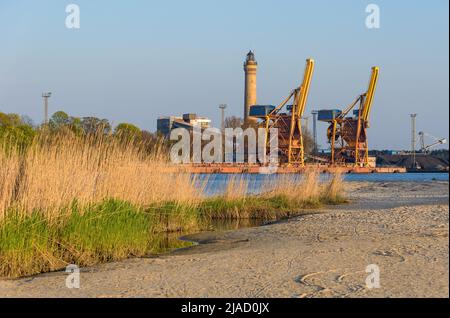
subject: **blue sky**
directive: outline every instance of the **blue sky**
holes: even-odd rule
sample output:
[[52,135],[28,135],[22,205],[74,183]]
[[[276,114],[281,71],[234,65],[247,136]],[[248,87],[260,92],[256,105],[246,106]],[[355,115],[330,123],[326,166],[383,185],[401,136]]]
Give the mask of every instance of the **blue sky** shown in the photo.
[[[259,62],[258,83],[258,102],[262,104],[277,104],[300,82],[306,58],[313,57],[317,63],[307,107],[308,114],[312,109],[343,107],[366,89],[372,65],[380,66],[380,80],[373,108],[369,141],[372,148],[408,148],[410,141],[409,113],[418,112],[418,129],[440,137],[449,137],[449,81],[448,0],[412,1],[337,1],[329,0],[307,1],[281,0],[214,1],[82,0],[42,0],[38,1],[0,0],[0,111],[27,114],[37,123],[43,120],[41,92],[51,90],[50,111],[63,110],[74,116],[96,116],[110,119],[113,123],[132,122],[144,129],[155,131],[157,116],[191,112],[210,117],[218,125],[219,115],[218,104],[228,103],[227,115],[243,116],[243,62],[247,50],[253,49]],[[73,31],[65,27],[65,7],[71,3],[78,4],[81,11],[81,28]],[[365,8],[370,2],[380,6],[381,29],[367,29]],[[325,125],[319,125],[320,143],[325,146]]]

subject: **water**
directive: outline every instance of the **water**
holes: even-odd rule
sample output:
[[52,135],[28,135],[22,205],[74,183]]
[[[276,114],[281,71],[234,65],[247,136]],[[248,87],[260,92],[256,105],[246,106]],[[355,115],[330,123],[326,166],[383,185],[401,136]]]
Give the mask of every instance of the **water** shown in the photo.
[[390,173],[382,174],[374,173],[372,174],[348,174],[344,176],[344,180],[349,181],[357,181],[380,182],[387,182],[391,181],[394,182],[418,182],[441,181],[449,181],[449,173]]
[[[214,233],[250,227],[262,226],[268,222],[261,220],[247,220],[210,220],[209,224],[205,224],[205,228],[199,233],[183,233],[161,234],[161,251],[172,251],[176,249],[181,249],[192,246],[193,242],[203,244],[213,242],[216,240]],[[241,177],[249,183],[248,193],[255,194],[260,193],[264,190],[262,186],[269,181],[275,181],[280,178],[286,178],[298,179],[302,177],[301,175],[279,175],[245,174],[241,175],[223,174],[202,174],[196,176],[199,187],[207,180],[205,194],[210,196],[215,195],[219,195],[225,191],[228,183],[232,178]],[[443,181],[449,181],[449,177],[448,173],[406,173],[378,174],[375,173],[371,174],[347,174],[343,175],[344,180],[350,182],[420,182]],[[390,208],[395,207],[398,202],[387,201],[385,208]],[[320,176],[321,181],[327,181],[332,175],[322,174]],[[367,202],[360,208],[366,208]],[[405,205],[405,202],[400,202],[400,206]],[[419,198],[423,201],[425,199]]]
[[[229,181],[237,176],[243,178],[248,182],[249,186],[248,193],[253,194],[261,193],[264,189],[261,188],[263,184],[269,181],[275,181],[279,178],[291,178],[295,180],[301,178],[302,176],[298,174],[286,175],[272,174],[274,175],[254,174],[244,174],[240,175],[224,174],[200,174],[196,176],[199,185],[207,180],[205,191],[205,195],[217,195],[223,193],[225,190]],[[347,174],[343,175],[344,180],[350,182],[360,181],[369,182],[419,182],[442,181],[449,181],[449,173],[371,173],[369,174]],[[321,174],[319,178],[323,181],[329,180],[330,176],[329,174]]]

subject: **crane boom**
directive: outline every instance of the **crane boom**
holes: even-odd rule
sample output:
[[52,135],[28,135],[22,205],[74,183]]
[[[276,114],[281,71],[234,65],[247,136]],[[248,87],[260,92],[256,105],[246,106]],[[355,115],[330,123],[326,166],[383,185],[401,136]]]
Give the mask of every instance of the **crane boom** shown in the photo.
[[[323,110],[319,111],[319,121],[322,113],[322,121],[329,122],[328,134],[328,138],[331,145],[331,163],[342,162],[348,161],[353,162],[356,166],[369,167],[369,156],[367,130],[369,127],[369,117],[373,101],[379,75],[379,67],[375,66],[372,69],[368,87],[366,92],[359,94],[355,100],[342,111],[333,109],[331,110]],[[349,114],[352,109],[353,113]]]
[[272,115],[274,115],[280,111],[280,109],[282,109],[292,97],[294,95],[295,91],[294,89],[287,98],[272,110],[269,114],[269,116]]
[[[259,117],[265,119],[264,123],[266,136],[265,139],[267,148],[269,139],[271,141],[272,128],[275,128],[277,132],[276,138],[278,139],[278,152],[283,156],[281,160],[289,165],[304,165],[304,158],[305,154],[301,119],[304,113],[310,88],[312,78],[314,70],[315,61],[309,57],[306,62],[303,78],[301,84],[291,91],[288,97],[281,102],[278,106],[272,106],[272,110],[264,116]],[[292,106],[286,104],[292,99]],[[285,112],[280,111],[285,107]]]
[[[422,131],[418,133],[420,134],[419,135],[421,146],[421,151],[426,152],[427,152],[432,148],[438,145],[445,144],[447,143],[447,139],[443,138],[439,138],[435,137],[428,133]],[[426,145],[425,142],[425,136],[427,136],[434,141],[432,144]]]
[[432,148],[439,145],[444,144],[448,141],[446,139],[442,139],[442,140],[437,141],[429,145],[425,146],[422,150],[426,152]]
[[370,113],[377,84],[379,72],[379,67],[374,66],[376,67],[372,67],[372,72],[370,80],[368,89],[365,95],[364,103],[362,109],[362,117],[364,121],[368,122]]
[[297,100],[295,101],[295,105],[297,105],[297,116],[302,117],[304,113],[305,107],[309,93],[310,86],[312,77],[314,70],[315,61],[312,59],[307,59],[305,69],[303,81],[300,87],[300,90],[297,95]]

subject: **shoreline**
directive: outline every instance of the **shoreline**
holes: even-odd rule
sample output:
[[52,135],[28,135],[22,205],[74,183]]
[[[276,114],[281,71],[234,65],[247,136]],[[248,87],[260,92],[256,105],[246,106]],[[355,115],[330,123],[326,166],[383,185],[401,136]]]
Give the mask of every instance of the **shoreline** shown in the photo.
[[[12,209],[4,215],[0,227],[0,277],[9,278],[17,278],[65,269],[70,264],[80,267],[87,267],[134,257],[144,257],[150,254],[158,255],[174,247],[187,246],[175,236],[172,241],[167,237],[171,233],[190,233],[211,228],[213,220],[220,220],[225,223],[231,220],[239,220],[239,223],[252,223],[252,219],[273,220],[300,214],[305,210],[327,204],[337,204],[344,203],[345,199],[341,194],[343,186],[340,176],[335,174],[327,183],[320,183],[315,172],[311,172],[300,180],[278,180],[274,183],[267,183],[266,191],[258,195],[247,194],[248,181],[232,179],[223,194],[209,197],[194,193],[192,197],[173,201],[167,200],[144,205],[116,199],[104,199],[98,203],[80,204],[75,200],[56,210],[49,210],[52,216],[37,209],[27,215],[26,209],[16,210]],[[193,192],[197,191],[192,182],[187,184],[184,182],[180,187],[184,186]]]
[[[133,259],[81,269],[81,289],[69,289],[65,287],[66,272],[49,273],[17,280],[0,280],[0,297],[425,297],[448,297],[448,182],[430,182],[424,183],[406,182],[380,182],[376,183],[351,183],[350,187],[352,204],[318,209],[319,214],[304,215],[263,226],[220,232],[194,234],[200,244],[156,257]],[[369,290],[364,287],[365,271],[367,264],[377,263],[381,271],[381,288]],[[400,206],[386,208],[376,203],[396,201]]]

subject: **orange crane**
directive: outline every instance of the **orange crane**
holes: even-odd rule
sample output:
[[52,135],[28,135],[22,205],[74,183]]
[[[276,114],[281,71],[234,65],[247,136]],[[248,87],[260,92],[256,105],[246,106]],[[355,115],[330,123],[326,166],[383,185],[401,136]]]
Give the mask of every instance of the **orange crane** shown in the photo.
[[[367,128],[369,128],[369,119],[379,74],[379,67],[372,67],[372,71],[367,91],[357,97],[355,101],[342,111],[337,109],[329,110],[321,110],[318,114],[318,120],[331,123],[326,133],[331,146],[331,164],[341,164],[352,163],[356,166],[365,167],[369,166],[368,153],[368,147]],[[353,109],[353,113],[349,112]]]
[[[304,113],[307,100],[309,93],[315,63],[313,59],[307,59],[304,74],[303,80],[300,86],[294,89],[284,101],[277,106],[265,105],[255,105],[250,108],[250,116],[264,120],[260,125],[265,128],[266,136],[265,140],[267,152],[269,149],[269,139],[276,137],[270,135],[270,131],[275,128],[277,131],[279,159],[279,163],[284,163],[290,165],[304,166],[304,159],[305,155],[304,150],[303,137],[301,120]],[[292,105],[288,104],[292,99]]]

